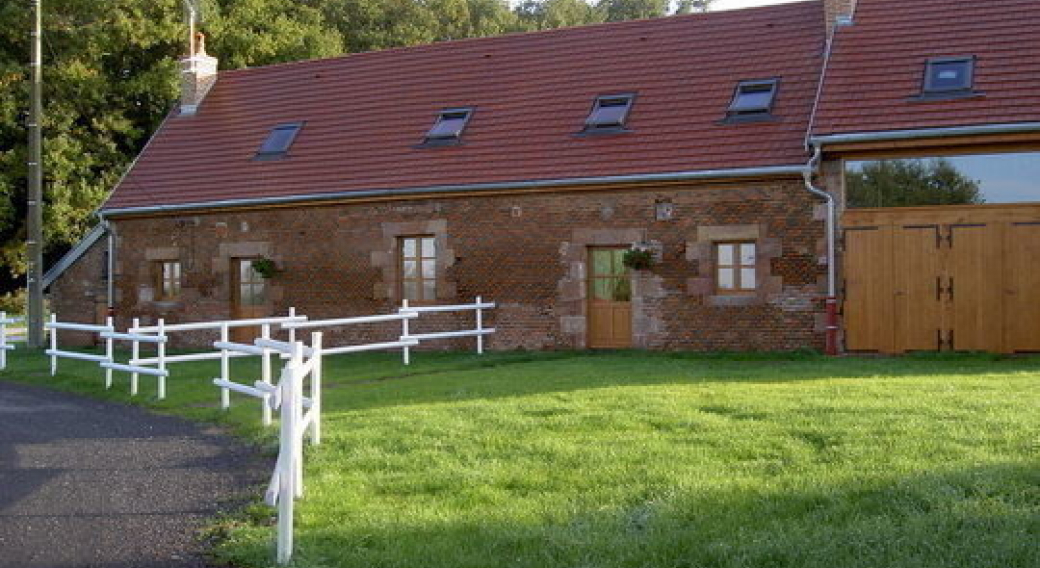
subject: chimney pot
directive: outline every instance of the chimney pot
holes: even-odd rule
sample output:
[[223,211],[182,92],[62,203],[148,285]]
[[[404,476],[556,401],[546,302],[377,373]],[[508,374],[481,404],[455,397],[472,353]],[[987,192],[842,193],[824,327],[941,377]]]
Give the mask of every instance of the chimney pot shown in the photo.
[[217,80],[218,70],[218,60],[205,52],[205,36],[201,33],[197,33],[195,40],[195,53],[183,58],[180,62],[181,74],[180,115],[185,116],[194,115],[197,111],[198,107]]
[[853,24],[853,19],[856,6],[858,0],[823,0],[824,4],[826,29],[828,38],[832,37],[835,30],[838,27],[848,26]]

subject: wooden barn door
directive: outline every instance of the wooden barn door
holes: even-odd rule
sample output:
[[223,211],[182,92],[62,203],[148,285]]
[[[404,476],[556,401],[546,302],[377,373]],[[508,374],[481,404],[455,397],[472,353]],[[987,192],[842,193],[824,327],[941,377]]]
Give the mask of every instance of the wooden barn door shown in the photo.
[[1003,298],[1003,242],[1000,225],[994,223],[952,224],[948,233],[947,272],[948,276],[946,294],[949,301],[950,317],[948,328],[953,349],[961,351],[1002,351],[1004,337]]
[[[256,258],[232,258],[231,263],[231,314],[233,319],[245,319],[265,317],[269,315],[267,311],[267,281],[252,267],[252,263]],[[231,332],[232,340],[237,342],[252,343],[253,339],[260,336],[260,330],[259,326],[233,328]]]
[[894,235],[891,258],[895,268],[892,274],[895,331],[894,338],[897,351],[931,351],[940,349],[940,330],[942,326],[942,316],[940,244],[940,226],[933,225],[901,225],[893,227]]
[[845,231],[845,294],[844,313],[846,324],[845,340],[847,349],[855,351],[878,351],[887,352],[895,349],[891,296],[891,232],[888,227],[871,226],[851,228]]
[[844,216],[843,316],[846,350],[891,353],[924,350],[1015,352],[1040,352],[1040,204],[1014,205],[925,207],[898,209],[860,209],[847,211]]
[[1005,339],[1008,351],[1033,352],[1040,352],[1040,222],[1019,222],[1009,224],[1004,232],[1005,243],[1004,319]]
[[589,249],[588,273],[589,277],[588,306],[588,347],[593,348],[625,348],[631,346],[631,280],[627,269],[621,261],[626,248],[610,247],[594,247]]

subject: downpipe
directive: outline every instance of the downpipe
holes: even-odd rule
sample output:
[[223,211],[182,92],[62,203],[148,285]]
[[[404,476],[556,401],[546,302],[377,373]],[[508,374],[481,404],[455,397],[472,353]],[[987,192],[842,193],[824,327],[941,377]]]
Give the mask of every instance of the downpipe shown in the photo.
[[819,167],[822,156],[822,151],[820,145],[813,145],[813,155],[803,171],[804,182],[807,190],[817,196],[825,200],[826,208],[826,219],[825,224],[827,256],[827,295],[825,300],[826,320],[826,328],[825,351],[827,355],[833,356],[838,354],[838,327],[836,285],[836,210],[835,199],[831,194],[816,187],[813,183],[813,177]]

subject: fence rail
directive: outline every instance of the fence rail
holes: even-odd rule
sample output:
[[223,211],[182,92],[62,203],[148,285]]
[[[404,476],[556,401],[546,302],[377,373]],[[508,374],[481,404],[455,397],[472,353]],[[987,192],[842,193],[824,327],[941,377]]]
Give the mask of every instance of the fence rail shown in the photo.
[[14,339],[10,334],[7,326],[23,322],[25,318],[17,317],[8,317],[6,312],[0,311],[0,370],[5,369],[7,364],[7,351],[16,349],[9,341]]
[[[484,328],[483,323],[483,311],[489,309],[494,309],[497,305],[493,302],[483,302],[481,296],[477,296],[474,303],[469,304],[423,306],[410,306],[407,299],[403,301],[398,313],[414,313],[418,314],[427,313],[473,311],[475,315],[475,329],[420,333],[416,334],[411,332],[408,324],[408,320],[404,320],[403,325],[402,342],[411,339],[421,341],[467,337],[476,337],[476,349],[478,354],[483,354],[484,348],[484,336],[495,332],[495,328]],[[404,365],[410,364],[410,347],[404,347],[403,352]]]
[[[105,355],[97,355],[63,350],[59,348],[59,330],[71,330],[92,333],[100,335],[114,332],[113,322],[111,317],[106,318],[106,324],[102,325],[67,322],[59,322],[56,314],[51,314],[50,320],[45,323],[45,330],[50,331],[50,348],[44,351],[50,357],[50,373],[53,377],[57,372],[57,363],[59,358],[64,358],[97,362],[103,364],[112,362],[113,350],[113,342],[111,338],[105,340]],[[112,369],[106,367],[105,372],[106,389],[111,386],[112,378]]]

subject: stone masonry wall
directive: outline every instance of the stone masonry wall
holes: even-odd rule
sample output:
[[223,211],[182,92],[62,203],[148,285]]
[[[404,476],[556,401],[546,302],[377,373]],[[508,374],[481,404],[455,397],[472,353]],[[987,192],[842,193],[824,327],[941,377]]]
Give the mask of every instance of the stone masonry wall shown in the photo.
[[[468,302],[478,295],[498,303],[498,309],[487,314],[485,325],[498,328],[487,344],[492,349],[557,349],[586,347],[586,257],[588,247],[648,242],[658,257],[653,269],[632,273],[633,345],[641,348],[709,350],[784,350],[822,347],[823,211],[797,178],[781,180],[724,184],[669,184],[651,188],[495,195],[199,213],[136,219],[117,219],[117,315],[120,328],[135,316],[147,324],[162,316],[168,322],[230,318],[229,266],[232,258],[259,255],[272,259],[282,271],[271,280],[267,314],[284,314],[290,305],[313,319],[387,313],[400,304],[397,243],[400,236],[433,235],[437,245],[438,303]],[[715,295],[713,241],[738,238],[758,241],[757,294],[737,298]],[[156,302],[151,261],[176,258],[182,263],[182,298],[173,302]],[[391,340],[401,333],[399,324],[332,331],[325,344],[362,340]],[[453,325],[472,325],[472,315],[445,314],[436,319],[425,316],[417,331]],[[77,265],[54,291],[68,307],[75,287],[65,282],[83,269]],[[442,343],[446,348],[473,348],[470,339]],[[201,345],[214,338],[201,335],[181,340]]]

